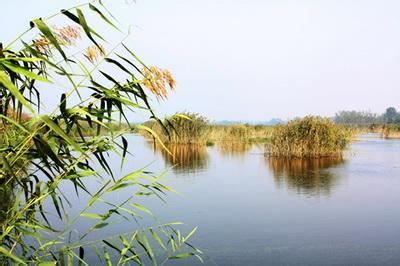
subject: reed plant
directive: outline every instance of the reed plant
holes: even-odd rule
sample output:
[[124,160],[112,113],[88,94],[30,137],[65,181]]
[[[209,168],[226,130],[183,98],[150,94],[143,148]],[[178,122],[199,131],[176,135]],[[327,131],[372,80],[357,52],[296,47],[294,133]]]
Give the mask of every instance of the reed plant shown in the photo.
[[[187,113],[179,113],[165,119],[162,124],[158,123],[154,121],[146,122],[144,125],[151,129],[161,140],[163,143],[172,144],[206,145],[209,131],[209,124],[207,119],[199,114],[186,112]],[[151,132],[142,130],[142,134],[148,137],[153,138]]]
[[254,125],[256,126],[245,124],[237,124],[235,125],[210,125],[209,134],[207,138],[209,143],[233,142],[250,143],[265,143],[270,139],[273,127],[269,126],[259,125]]
[[329,119],[313,116],[309,116],[304,118],[289,121],[287,125],[279,125],[275,127],[270,141],[266,146],[268,155],[270,156],[306,158],[314,158],[330,156],[340,156],[346,148],[349,143],[350,139],[349,133]]
[[250,132],[250,128],[248,126],[239,124],[237,125],[214,125],[210,126],[210,131],[208,136],[208,140],[211,142],[215,143],[220,142],[245,142],[249,136]]
[[[210,124],[206,118],[196,113],[181,113],[167,118],[163,123],[166,127],[154,121],[149,121],[144,123],[145,126],[152,129],[160,138],[164,143],[185,144],[191,144],[212,146],[212,145],[225,142],[226,143],[240,142],[241,143],[265,143],[269,141],[273,130],[272,126],[240,124],[230,125],[222,125]],[[147,131],[142,130],[141,134],[152,138],[152,135]]]
[[[10,42],[0,46],[0,178],[1,182],[0,199],[8,198],[1,207],[7,209],[0,212],[0,249],[1,263],[7,265],[86,265],[95,263],[88,259],[97,253],[99,263],[106,265],[153,264],[191,257],[200,259],[201,252],[188,242],[195,231],[189,229],[186,235],[178,230],[179,223],[161,224],[146,207],[139,204],[146,197],[164,198],[165,193],[175,191],[162,184],[159,176],[148,172],[144,167],[124,176],[116,176],[107,159],[109,153],[121,157],[121,167],[127,159],[129,143],[123,135],[131,132],[132,127],[153,132],[143,125],[130,125],[127,115],[138,109],[145,110],[152,119],[160,123],[151,106],[152,99],[165,100],[175,83],[169,71],[147,66],[124,42],[128,35],[119,43],[107,42],[106,34],[113,30],[120,31],[105,5],[105,1],[94,0],[59,12],[53,15],[32,20],[27,30]],[[65,184],[72,184],[78,197],[84,195],[88,200],[82,209],[67,214],[68,197],[62,189]],[[99,234],[116,216],[132,222],[132,231],[117,235]],[[55,109],[48,112],[41,108],[48,91],[59,91],[58,104]],[[138,222],[145,214],[153,218],[155,226],[146,229]],[[76,231],[75,225],[83,220],[91,227],[85,232]],[[98,188],[88,187],[86,181],[88,177],[94,178],[101,184]],[[108,29],[103,31],[88,24],[88,12],[90,18]],[[109,201],[114,193],[120,193],[121,202]],[[108,206],[104,212],[92,213],[100,206]],[[128,127],[115,129],[112,125],[126,123]],[[85,127],[92,128],[91,134],[85,134]],[[53,222],[59,218],[57,229]],[[30,121],[24,121],[25,113]]]

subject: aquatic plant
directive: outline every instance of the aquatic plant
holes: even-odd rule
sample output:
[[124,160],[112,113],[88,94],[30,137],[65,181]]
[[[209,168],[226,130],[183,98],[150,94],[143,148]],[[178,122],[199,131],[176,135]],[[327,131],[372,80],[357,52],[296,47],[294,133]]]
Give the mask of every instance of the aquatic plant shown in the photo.
[[237,124],[232,125],[210,125],[210,132],[208,138],[210,142],[232,142],[255,143],[264,143],[268,141],[271,136],[272,130],[273,127],[269,126],[259,125]]
[[[186,112],[187,113],[179,113],[165,119],[162,124],[158,123],[154,121],[150,122],[146,122],[144,125],[148,127],[159,136],[163,143],[178,144],[205,145],[207,141],[207,138],[209,130],[208,120],[204,117],[199,114]],[[142,131],[146,137],[153,137],[149,131]]]
[[[3,202],[9,209],[1,211],[0,236],[0,251],[2,264],[43,265],[88,264],[90,255],[98,254],[98,260],[107,265],[132,263],[143,264],[192,257],[198,257],[202,253],[187,242],[196,230],[191,230],[185,235],[177,229],[178,223],[161,224],[146,207],[139,204],[140,198],[151,196],[162,198],[164,194],[172,189],[160,183],[160,178],[148,172],[143,168],[121,177],[116,176],[105,157],[112,152],[120,156],[122,167],[128,154],[128,142],[123,136],[134,128],[152,131],[144,126],[130,124],[126,113],[139,109],[146,110],[151,118],[160,123],[150,105],[152,97],[160,97],[159,93],[152,88],[146,89],[147,70],[151,71],[123,41],[112,47],[110,43],[106,43],[104,34],[90,26],[86,18],[89,11],[92,19],[96,19],[108,26],[107,32],[117,28],[102,1],[91,1],[47,17],[30,21],[30,28],[9,43],[0,46],[0,162],[1,198],[8,197],[11,201]],[[135,224],[131,232],[114,236],[102,236],[98,239],[88,240],[94,233],[108,226],[114,217],[121,217]],[[62,188],[67,184],[72,184],[78,196],[89,199],[82,210],[74,210],[73,214],[67,213],[69,201]],[[43,110],[41,100],[52,87],[60,90],[59,103],[50,113]],[[142,228],[136,221],[141,218],[141,214],[152,216],[156,225],[151,228]],[[74,225],[83,219],[90,221],[90,228],[84,232],[75,231]],[[98,188],[86,186],[87,177],[96,178],[102,184]],[[56,16],[63,16],[71,25],[53,26]],[[123,202],[108,201],[109,194],[121,192]],[[103,213],[93,213],[98,205],[105,205],[108,209]],[[56,229],[53,223],[55,214],[64,226]],[[162,77],[172,84],[171,75],[164,70]],[[91,134],[84,134],[87,127],[92,129]],[[115,124],[128,126],[115,128]],[[71,51],[71,44],[78,46]],[[161,94],[166,99],[166,91]],[[160,251],[155,252],[155,244]]]
[[349,142],[349,134],[339,126],[329,119],[319,117],[310,116],[303,118],[289,121],[287,125],[279,125],[274,128],[270,142],[266,144],[268,156],[299,157],[303,157],[314,158],[328,156],[340,156],[347,146]]
[[[164,143],[185,144],[191,144],[211,146],[215,144],[232,142],[251,143],[264,143],[268,141],[271,136],[273,127],[271,126],[242,124],[224,125],[213,124],[209,123],[208,119],[197,113],[186,113],[176,114],[164,120],[165,127],[161,124],[154,121],[148,121],[144,123],[145,126],[152,129],[160,138]],[[152,137],[148,131],[142,131],[142,134],[148,137]]]

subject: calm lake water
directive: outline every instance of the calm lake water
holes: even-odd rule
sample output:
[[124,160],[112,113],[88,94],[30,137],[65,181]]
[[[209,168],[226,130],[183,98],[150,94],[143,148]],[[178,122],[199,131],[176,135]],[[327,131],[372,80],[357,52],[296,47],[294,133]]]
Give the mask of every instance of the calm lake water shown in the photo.
[[[265,158],[263,154],[263,147],[243,145],[225,145],[198,149],[179,146],[170,149],[175,153],[175,159],[171,159],[166,153],[156,149],[139,136],[133,135],[128,137],[132,154],[124,168],[117,176],[133,171],[150,163],[147,170],[159,173],[172,165],[179,164],[165,176],[165,183],[178,191],[180,195],[170,194],[166,197],[166,203],[153,199],[147,200],[142,204],[151,209],[161,222],[184,221],[184,232],[198,225],[198,230],[191,243],[205,252],[205,265],[400,265],[400,141],[380,139],[371,135],[365,135],[352,144],[344,159],[298,160],[282,160]],[[136,229],[138,225],[117,219],[101,233],[111,235]],[[69,186],[64,191],[74,207],[71,214],[85,204],[85,197],[78,199]],[[84,220],[75,229],[84,232],[91,224]],[[120,168],[120,161],[111,157],[110,162],[116,170]],[[124,199],[124,192],[113,195],[112,200],[118,201]],[[194,260],[181,263],[185,265],[196,264]],[[145,219],[142,223],[145,227],[149,221]]]

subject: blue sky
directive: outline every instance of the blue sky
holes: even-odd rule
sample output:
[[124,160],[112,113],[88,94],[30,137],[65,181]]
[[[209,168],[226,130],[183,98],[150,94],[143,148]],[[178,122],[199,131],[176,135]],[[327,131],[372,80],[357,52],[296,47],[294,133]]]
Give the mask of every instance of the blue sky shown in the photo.
[[[133,33],[128,43],[148,64],[170,69],[176,77],[178,84],[177,90],[168,101],[155,106],[160,114],[169,114],[184,110],[199,112],[213,120],[267,120],[274,117],[287,118],[312,114],[331,116],[338,110],[368,110],[382,113],[387,106],[400,107],[400,1],[316,1],[206,0],[201,1],[189,0],[138,0],[134,3],[128,0],[104,0],[123,25],[133,25]],[[85,1],[49,0],[3,0],[1,21],[2,29],[1,40],[9,40],[25,29],[31,19],[51,14],[59,10]]]

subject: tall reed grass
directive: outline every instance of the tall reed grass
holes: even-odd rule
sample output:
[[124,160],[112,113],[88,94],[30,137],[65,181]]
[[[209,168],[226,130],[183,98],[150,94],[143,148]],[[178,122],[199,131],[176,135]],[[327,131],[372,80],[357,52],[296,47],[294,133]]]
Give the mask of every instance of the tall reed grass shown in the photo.
[[[112,42],[121,31],[105,5],[107,1],[93,0],[60,11],[47,17],[41,17],[25,23],[29,28],[9,43],[0,44],[0,197],[2,201],[0,215],[0,265],[90,265],[98,255],[98,261],[105,265],[150,264],[155,265],[172,260],[194,257],[202,261],[201,252],[188,242],[196,229],[181,233],[176,222],[161,224],[145,206],[139,205],[145,197],[163,198],[166,193],[175,191],[160,183],[160,178],[142,168],[123,176],[116,176],[115,170],[109,164],[108,154],[112,153],[121,158],[121,168],[127,160],[129,143],[123,134],[132,132],[130,128],[116,128],[112,125],[128,124],[127,111],[145,110],[149,117],[157,119],[150,104],[152,97],[164,101],[176,83],[168,71],[145,65],[134,52],[124,44],[126,37],[120,42]],[[132,222],[132,231],[110,236],[107,227],[115,217]],[[70,208],[69,194],[63,190],[65,184],[72,184],[78,197],[88,200],[69,213]],[[44,110],[42,99],[48,97],[49,90],[59,95],[51,94],[52,100],[60,101],[53,110]],[[144,215],[153,218],[154,227],[144,228],[139,221]],[[87,176],[97,180],[96,185],[87,182]],[[95,26],[107,26],[94,28],[88,25],[87,16]],[[80,222],[86,223],[84,227],[76,226]],[[91,129],[84,135],[87,126]],[[115,198],[115,192],[121,197]],[[109,132],[105,137],[104,130]]]
[[[144,124],[153,131],[160,138],[163,143],[172,144],[180,144],[203,145],[207,144],[207,139],[210,127],[207,119],[199,114],[195,113],[183,113],[177,114],[165,119],[163,123],[159,123],[154,121],[149,121]],[[150,138],[154,136],[147,131],[142,130],[141,133]]]
[[270,126],[256,125],[255,126],[246,124],[238,124],[236,125],[210,125],[210,129],[208,138],[209,142],[215,143],[222,142],[242,142],[246,143],[261,142],[266,142],[270,139],[273,127]]
[[329,156],[340,156],[346,148],[350,139],[349,133],[339,126],[333,123],[330,119],[312,116],[309,116],[302,119],[291,120],[287,125],[279,125],[274,128],[270,142],[266,145],[267,149],[267,154],[270,156],[306,158],[315,158]]
[[[239,142],[242,143],[266,143],[271,137],[273,127],[269,126],[241,124],[231,125],[222,125],[210,124],[208,119],[196,113],[181,113],[168,118],[161,124],[154,121],[147,121],[144,125],[148,127],[158,135],[162,142],[172,144],[188,144],[205,145],[210,146],[215,144]],[[148,131],[142,130],[141,133],[148,137],[153,137]]]

